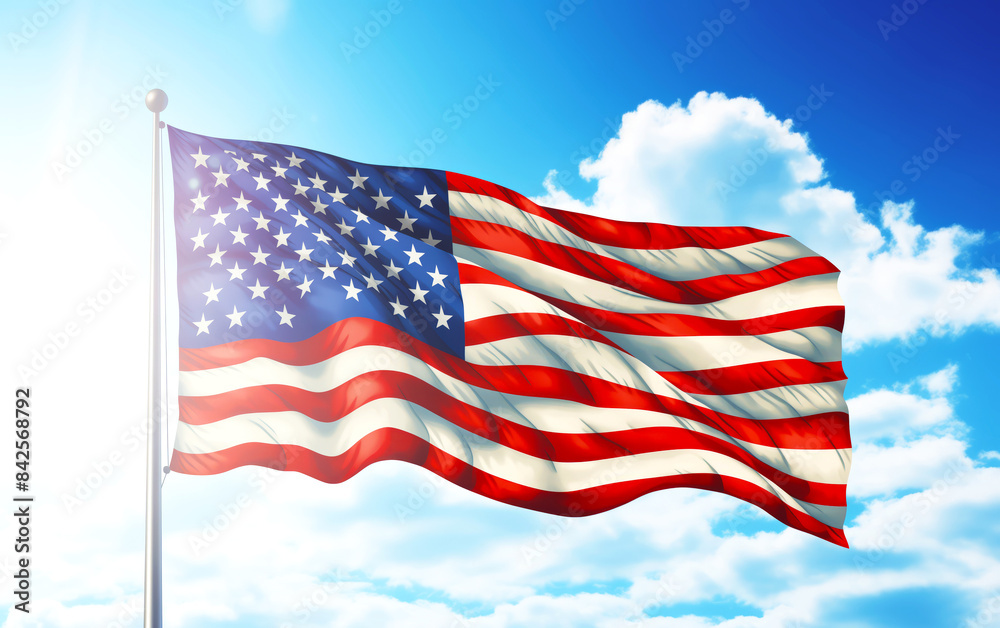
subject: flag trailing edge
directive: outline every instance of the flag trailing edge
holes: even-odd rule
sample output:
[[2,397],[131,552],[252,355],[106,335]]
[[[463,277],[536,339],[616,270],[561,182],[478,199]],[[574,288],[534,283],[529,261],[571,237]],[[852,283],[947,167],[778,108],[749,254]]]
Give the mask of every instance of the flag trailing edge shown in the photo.
[[789,526],[846,547],[843,529],[851,448],[840,351],[844,309],[836,287],[838,269],[787,235],[741,227],[698,228],[616,221],[539,206],[520,194],[482,180],[446,171],[369,165],[293,146],[207,137],[168,127],[174,178],[180,324],[179,425],[170,469],[186,474],[215,474],[248,464],[294,470],[327,482],[343,482],[371,463],[391,459],[418,464],[462,487],[502,502],[553,514],[576,516],[600,513],[662,488],[689,487],[726,493],[756,505]]

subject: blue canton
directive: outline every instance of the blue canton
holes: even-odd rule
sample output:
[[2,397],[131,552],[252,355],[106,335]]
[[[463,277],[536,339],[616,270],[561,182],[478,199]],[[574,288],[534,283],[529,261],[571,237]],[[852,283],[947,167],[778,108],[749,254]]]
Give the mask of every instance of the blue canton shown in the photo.
[[376,166],[351,161],[306,149],[270,143],[218,139],[168,128],[173,165],[181,348],[199,348],[252,338],[292,342],[307,339],[337,322],[354,316],[377,320],[458,357],[464,357],[464,311],[450,229],[446,176],[443,171]]

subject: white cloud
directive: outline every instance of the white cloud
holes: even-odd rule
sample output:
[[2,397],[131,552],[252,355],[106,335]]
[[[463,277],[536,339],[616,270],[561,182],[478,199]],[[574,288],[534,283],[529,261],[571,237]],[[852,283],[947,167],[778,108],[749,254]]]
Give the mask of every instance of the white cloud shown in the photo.
[[950,393],[954,388],[958,380],[958,365],[952,364],[946,368],[926,376],[922,377],[918,380],[923,387],[930,393],[935,396],[941,396]]
[[854,497],[866,497],[889,494],[906,489],[918,489],[928,486],[950,469],[957,466],[964,469],[972,464],[965,456],[966,443],[953,437],[924,436],[916,440],[886,447],[872,444],[855,445],[849,489]]
[[981,241],[983,236],[958,225],[929,231],[913,221],[913,203],[885,203],[879,216],[866,216],[858,207],[852,193],[833,187],[804,135],[795,131],[790,120],[780,121],[754,99],[701,92],[686,105],[648,101],[623,116],[619,134],[608,142],[598,157],[580,163],[580,175],[597,183],[592,199],[578,200],[559,187],[551,171],[544,181],[546,194],[536,200],[542,204],[626,220],[663,222],[686,225],[744,225],[792,235],[842,269],[840,288],[846,303],[845,347],[850,349],[925,332],[935,336],[959,332],[971,326],[1000,327],[1000,278],[992,260],[979,260],[962,267],[957,260]]

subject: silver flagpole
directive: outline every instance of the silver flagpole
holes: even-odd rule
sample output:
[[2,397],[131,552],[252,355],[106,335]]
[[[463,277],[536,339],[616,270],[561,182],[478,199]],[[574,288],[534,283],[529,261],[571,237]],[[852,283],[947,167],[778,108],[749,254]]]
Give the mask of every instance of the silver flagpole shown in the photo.
[[150,350],[147,433],[145,570],[144,581],[144,628],[162,628],[162,555],[161,486],[162,472],[161,449],[161,422],[163,405],[161,395],[161,305],[160,301],[161,283],[161,212],[160,113],[167,107],[168,97],[162,90],[153,89],[146,96],[146,106],[154,115],[153,154],[150,327]]

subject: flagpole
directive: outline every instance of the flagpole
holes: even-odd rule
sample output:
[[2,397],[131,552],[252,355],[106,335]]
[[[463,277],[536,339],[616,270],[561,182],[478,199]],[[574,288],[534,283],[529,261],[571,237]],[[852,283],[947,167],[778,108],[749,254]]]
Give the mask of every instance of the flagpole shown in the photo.
[[160,201],[161,191],[160,134],[161,123],[158,115],[167,107],[167,95],[161,90],[155,89],[148,92],[145,100],[147,108],[154,114],[153,141],[151,262],[151,274],[148,415],[147,420],[146,517],[144,594],[144,628],[162,628],[162,529],[161,508],[162,500],[161,487],[162,471],[161,450],[162,446],[161,433],[162,404],[161,389],[161,306],[160,302],[161,282],[161,212]]

